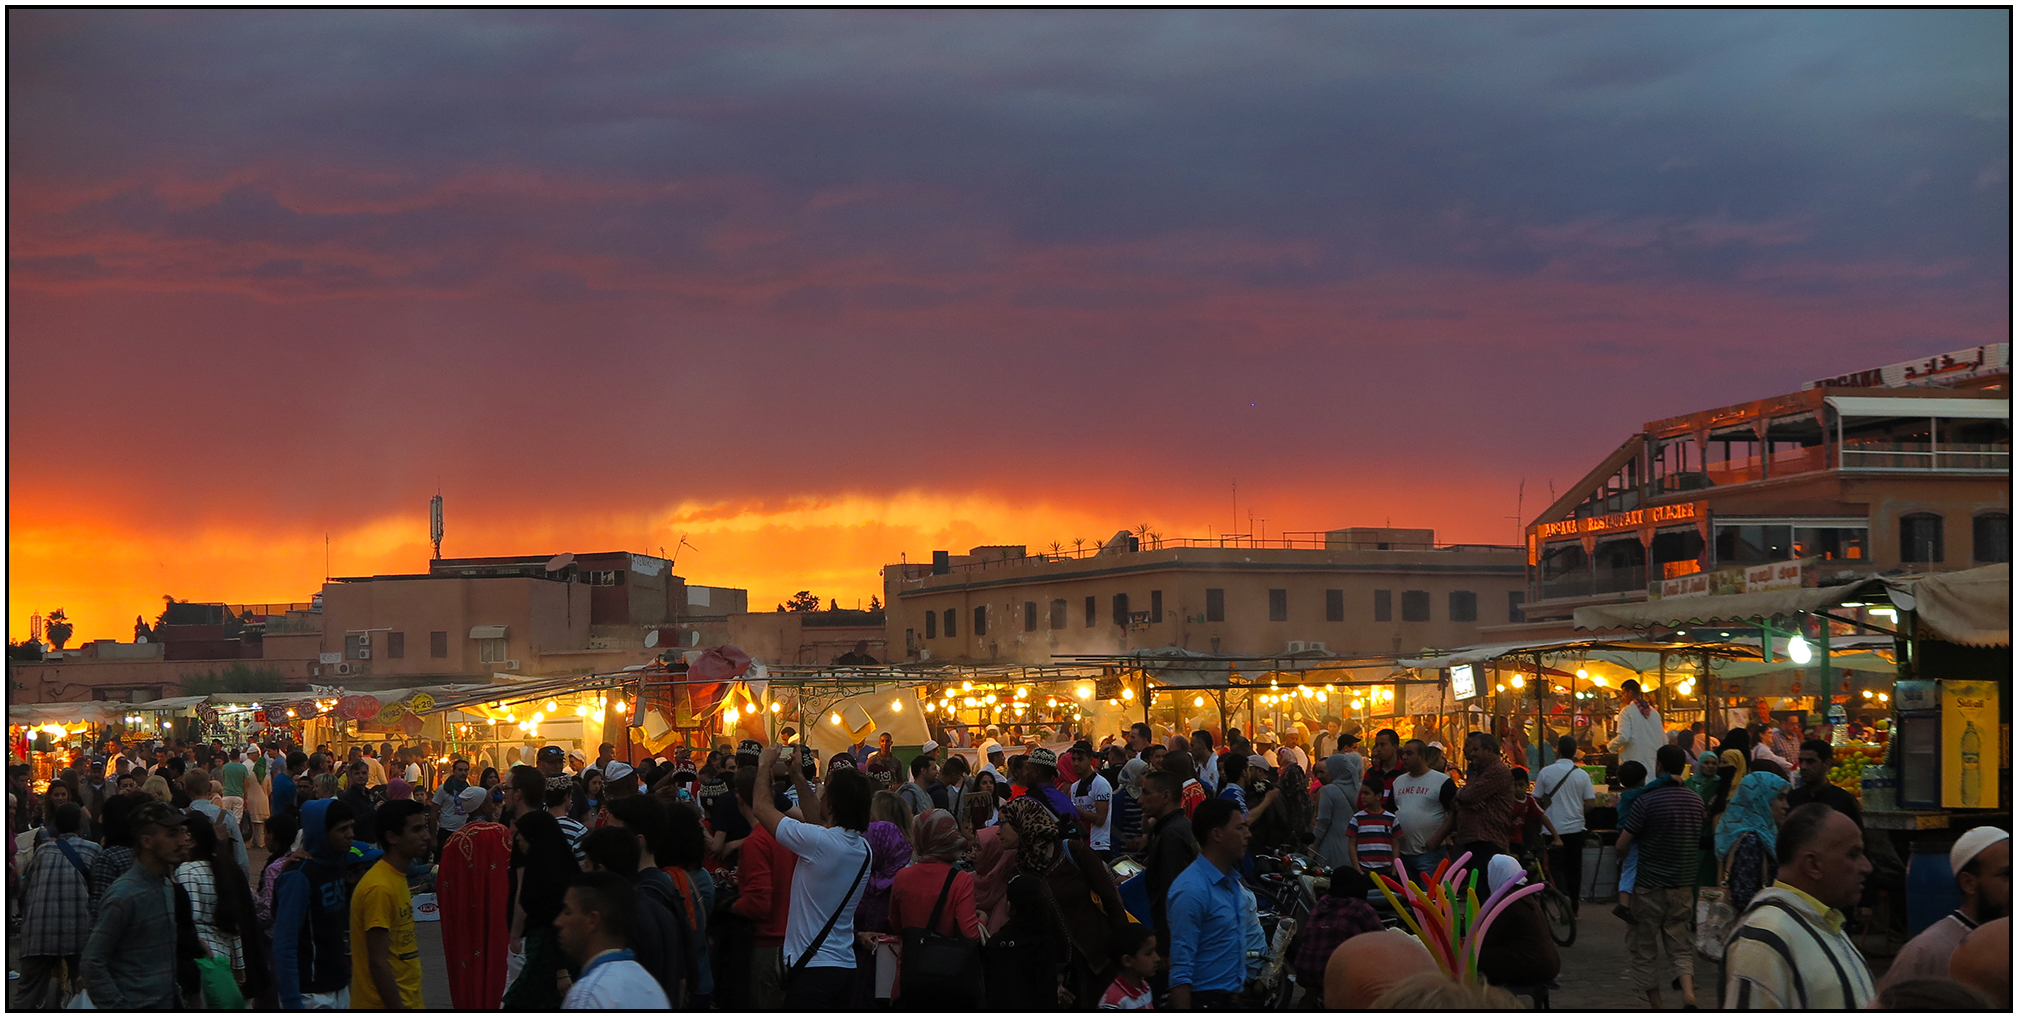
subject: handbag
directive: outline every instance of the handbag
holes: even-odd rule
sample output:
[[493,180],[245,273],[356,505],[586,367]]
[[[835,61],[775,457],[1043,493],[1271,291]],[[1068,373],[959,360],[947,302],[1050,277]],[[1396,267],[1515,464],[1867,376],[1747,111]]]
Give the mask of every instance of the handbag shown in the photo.
[[840,915],[844,912],[870,866],[873,859],[873,851],[865,841],[864,846],[865,855],[864,862],[840,902],[830,915],[817,935],[781,979],[784,986],[789,987],[797,975],[810,964],[830,934]]
[[1729,855],[1718,865],[1718,887],[1697,887],[1695,915],[1695,950],[1704,956],[1716,961],[1723,961],[1726,938],[1738,918],[1731,904],[1727,881]]
[[204,1004],[209,1009],[240,1010],[245,1009],[245,1000],[234,975],[228,958],[208,956],[196,960]]
[[980,943],[968,937],[939,935],[936,931],[952,886],[960,871],[949,866],[948,875],[926,925],[922,928],[909,926],[902,931],[902,989],[905,994],[922,993],[931,995],[935,1009],[966,1009],[978,1002],[978,991],[984,980]]

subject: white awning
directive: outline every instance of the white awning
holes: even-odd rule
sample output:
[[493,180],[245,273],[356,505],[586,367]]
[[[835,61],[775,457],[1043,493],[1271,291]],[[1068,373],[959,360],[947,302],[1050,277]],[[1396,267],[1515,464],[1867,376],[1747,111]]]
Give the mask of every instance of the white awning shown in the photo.
[[502,625],[483,625],[472,627],[469,633],[469,639],[506,639],[508,632],[508,626]]
[[1826,401],[1845,417],[1962,418],[1988,418],[2009,419],[2012,413],[2009,400],[1924,397],[1856,397],[1830,396]]
[[1998,564],[1974,569],[1887,581],[1896,602],[1915,611],[1919,633],[1953,643],[1974,646],[2010,646],[2010,564]]

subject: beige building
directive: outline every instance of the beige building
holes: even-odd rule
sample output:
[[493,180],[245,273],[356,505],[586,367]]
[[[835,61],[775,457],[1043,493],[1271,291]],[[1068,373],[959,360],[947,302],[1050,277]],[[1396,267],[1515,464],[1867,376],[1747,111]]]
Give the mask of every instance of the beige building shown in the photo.
[[883,569],[889,660],[1048,663],[1055,655],[1116,653],[1173,646],[1204,653],[1261,657],[1316,649],[1341,656],[1376,656],[1477,643],[1479,627],[1509,622],[1526,594],[1522,550],[1507,545],[1437,545],[1430,529],[1357,528],[1251,544],[1152,539],[1148,544],[1123,532],[1089,556],[1029,554],[1022,545],[983,546],[962,557],[935,551],[932,564],[892,564]]

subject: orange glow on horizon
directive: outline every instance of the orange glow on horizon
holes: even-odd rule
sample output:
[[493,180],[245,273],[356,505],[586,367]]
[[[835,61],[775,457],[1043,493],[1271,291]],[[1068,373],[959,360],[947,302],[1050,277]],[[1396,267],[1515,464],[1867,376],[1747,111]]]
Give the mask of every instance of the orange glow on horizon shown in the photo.
[[[933,548],[962,554],[977,544],[1025,544],[1034,554],[1081,537],[1088,551],[1118,530],[1145,523],[1166,537],[1206,537],[1223,531],[1210,509],[1168,500],[1183,516],[1145,513],[1135,493],[1104,492],[1068,505],[993,493],[954,494],[910,491],[683,504],[654,511],[585,506],[576,514],[529,515],[497,503],[485,510],[449,495],[444,555],[450,557],[616,551],[669,555],[683,533],[692,547],[680,549],[675,570],[691,584],[746,588],[751,610],[764,612],[802,588],[851,608],[883,593],[878,569],[902,558],[927,562]],[[135,521],[37,518],[24,500],[15,502],[10,519],[9,639],[26,639],[29,615],[62,607],[76,628],[70,647],[95,639],[131,640],[134,616],[153,622],[167,593],[183,600],[235,603],[308,602],[321,587],[324,547],[321,529],[243,529],[214,524],[201,529],[151,529]],[[410,513],[378,519],[329,535],[329,572],[337,576],[423,572],[429,557],[424,498]],[[1396,524],[1430,526],[1455,523],[1450,506],[1427,492],[1416,492],[1403,505],[1390,498]],[[1301,493],[1310,504],[1280,515],[1325,520],[1333,527],[1380,520],[1347,510],[1328,492],[1311,489]],[[1484,535],[1445,534],[1439,540],[1484,539]]]

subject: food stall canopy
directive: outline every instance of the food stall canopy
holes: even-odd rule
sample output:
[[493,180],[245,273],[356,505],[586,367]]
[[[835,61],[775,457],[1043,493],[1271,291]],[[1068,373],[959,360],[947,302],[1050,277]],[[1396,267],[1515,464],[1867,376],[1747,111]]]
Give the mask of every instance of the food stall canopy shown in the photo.
[[43,704],[14,704],[8,706],[8,721],[14,724],[32,724],[89,722],[101,724],[118,722],[136,708],[134,704],[116,701],[81,701]]
[[1656,626],[1706,625],[1724,622],[1739,623],[1818,611],[1870,596],[1881,598],[1884,584],[1869,578],[1846,584],[1824,587],[1802,588],[1735,594],[1663,599],[1645,602],[1576,608],[1574,623],[1579,630],[1640,629]]
[[200,695],[173,697],[127,705],[128,710],[160,712],[179,711],[208,703],[211,698],[207,695]]
[[1421,669],[1437,669],[1446,668],[1454,664],[1481,663],[1516,654],[1528,654],[1538,651],[1589,646],[1593,641],[1588,638],[1574,638],[1487,645],[1459,648],[1435,657],[1401,659],[1397,662],[1401,667]]
[[1914,611],[1920,635],[1969,646],[2010,646],[2010,567],[2007,563],[1954,572],[1884,580],[1896,604]]
[[1228,659],[1174,647],[1166,647],[1153,650],[1146,650],[1130,657],[1136,659],[1140,669],[1161,686],[1175,688],[1202,688],[1223,687],[1229,684],[1234,662]]

